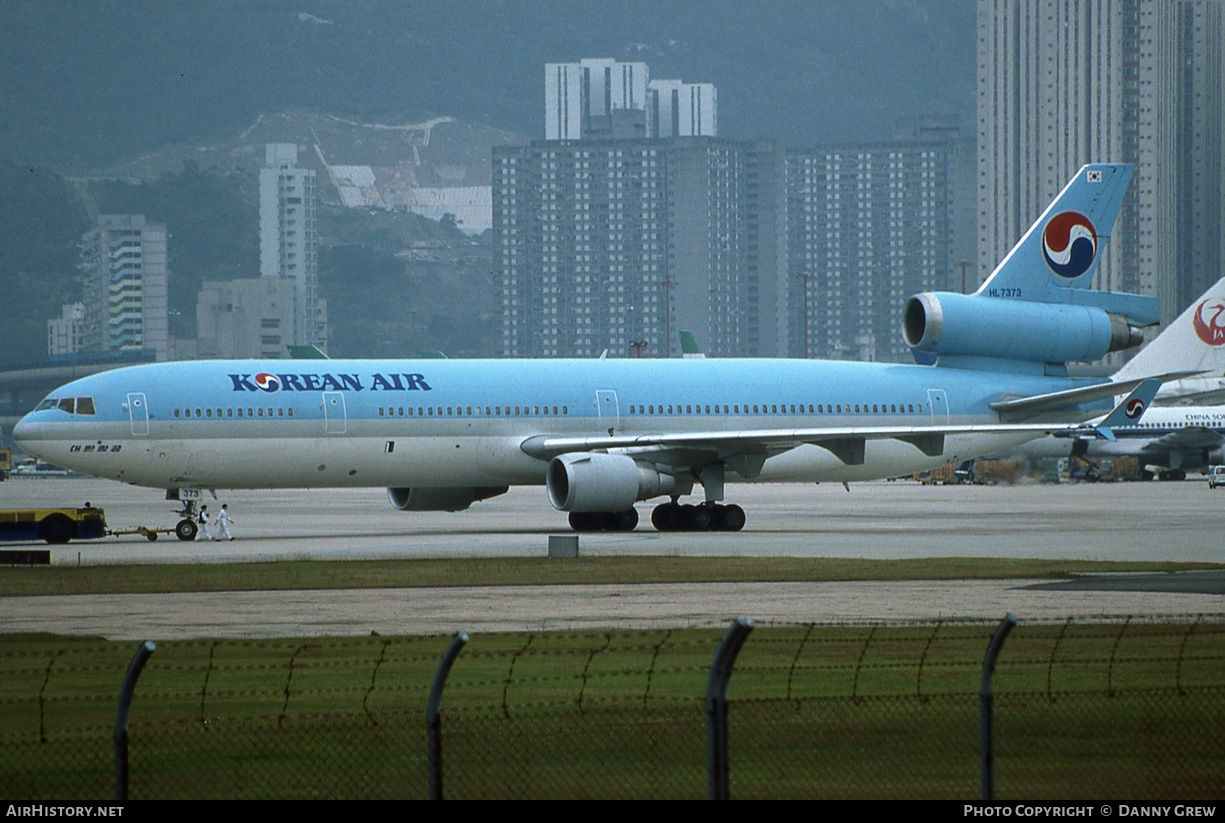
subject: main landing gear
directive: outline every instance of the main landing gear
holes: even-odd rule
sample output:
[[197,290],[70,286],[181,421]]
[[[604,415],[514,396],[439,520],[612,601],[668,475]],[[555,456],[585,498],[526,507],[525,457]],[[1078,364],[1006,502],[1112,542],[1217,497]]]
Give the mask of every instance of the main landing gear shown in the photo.
[[[709,503],[686,505],[670,502],[657,506],[653,511],[651,518],[652,525],[660,532],[683,531],[741,531],[747,519],[744,511],[740,506]],[[571,528],[578,532],[617,531],[631,531],[638,525],[639,516],[633,508],[620,512],[609,513],[599,512],[571,512],[568,517]]]
[[[721,462],[694,470],[692,474],[678,476],[678,481],[670,494],[670,501],[656,506],[651,515],[651,523],[659,532],[688,531],[740,531],[747,521],[743,508],[733,504],[727,505],[717,502],[723,499],[724,487],[724,468]],[[576,531],[632,531],[638,523],[639,517],[633,507],[621,512],[570,512],[569,525]],[[692,490],[694,478],[700,480],[705,490],[706,500],[699,504],[679,504],[678,499]]]
[[744,510],[736,504],[726,505],[709,502],[695,505],[684,505],[673,502],[657,505],[652,514],[652,524],[659,531],[739,531],[745,526],[746,518]]
[[624,511],[608,513],[602,512],[571,512],[568,519],[572,529],[579,532],[606,531],[632,531],[637,525],[640,519],[637,512],[633,507]]

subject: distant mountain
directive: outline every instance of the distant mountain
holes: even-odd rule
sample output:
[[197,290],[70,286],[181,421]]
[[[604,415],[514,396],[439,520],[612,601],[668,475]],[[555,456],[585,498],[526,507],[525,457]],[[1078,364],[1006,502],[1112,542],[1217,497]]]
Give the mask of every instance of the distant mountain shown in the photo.
[[740,2],[733,0],[419,0],[412,2],[309,0],[98,0],[55,4],[40,0],[8,0],[0,5],[0,157],[80,175],[170,144],[206,144],[240,132],[265,111],[308,109],[361,121],[414,122],[445,114],[531,137],[541,136],[544,63],[602,56],[646,61],[654,77],[713,83],[718,87],[720,133],[727,137],[777,139],[793,147],[831,141],[888,138],[893,119],[937,112],[954,112],[971,121],[974,107],[975,11],[972,0],[877,0],[865,4],[831,0]]
[[45,358],[47,353],[47,319],[60,316],[62,304],[80,300],[78,243],[89,225],[85,209],[69,185],[53,172],[16,165],[0,160],[0,291],[3,310],[3,334],[0,338],[0,363],[32,362]]

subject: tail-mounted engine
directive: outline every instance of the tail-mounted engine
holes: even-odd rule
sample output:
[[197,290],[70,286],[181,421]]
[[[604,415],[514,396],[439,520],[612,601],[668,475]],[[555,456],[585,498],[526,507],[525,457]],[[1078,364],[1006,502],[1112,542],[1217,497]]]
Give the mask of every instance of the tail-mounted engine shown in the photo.
[[926,292],[911,297],[906,306],[903,322],[904,337],[907,344],[918,351],[957,357],[980,357],[1043,363],[1060,363],[1097,360],[1108,353],[1138,346],[1143,342],[1143,331],[1122,317],[1093,306],[1038,302],[956,294]]

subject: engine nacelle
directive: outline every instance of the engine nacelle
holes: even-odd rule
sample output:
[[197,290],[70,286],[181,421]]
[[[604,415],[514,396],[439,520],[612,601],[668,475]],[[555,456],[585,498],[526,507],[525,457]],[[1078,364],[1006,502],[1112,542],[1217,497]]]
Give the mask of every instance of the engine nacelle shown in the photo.
[[474,502],[503,494],[509,490],[507,486],[495,487],[404,487],[387,489],[389,500],[396,509],[403,511],[461,511],[466,509]]
[[904,313],[903,330],[906,343],[919,351],[945,355],[985,357],[1046,363],[1095,360],[1110,352],[1134,347],[1143,342],[1143,331],[1122,318],[1095,307],[928,292],[910,297]]
[[661,472],[652,465],[638,462],[628,456],[597,453],[575,453],[561,455],[552,459],[548,465],[546,485],[551,504],[558,510],[570,512],[619,512],[631,508],[635,502],[671,492],[675,485],[675,477]]

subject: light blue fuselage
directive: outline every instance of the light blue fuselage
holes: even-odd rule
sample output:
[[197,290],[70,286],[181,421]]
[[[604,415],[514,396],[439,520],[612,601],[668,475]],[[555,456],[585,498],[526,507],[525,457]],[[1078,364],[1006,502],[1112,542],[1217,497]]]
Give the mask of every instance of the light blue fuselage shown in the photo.
[[[111,371],[68,383],[19,423],[13,435],[27,452],[66,468],[149,487],[233,488],[403,486],[445,487],[544,484],[547,461],[523,450],[528,438],[711,432],[771,431],[831,427],[921,426],[1001,422],[987,404],[1010,396],[1040,394],[1101,381],[954,368],[796,360],[693,359],[685,360],[359,360],[207,361],[150,364]],[[926,454],[911,443],[893,439],[868,440],[863,462],[848,464],[829,449],[806,443],[769,456],[755,481],[863,480],[911,473],[1023,442],[1035,433],[951,434],[939,454]],[[1110,404],[1103,401],[1044,419],[1080,420]],[[91,398],[92,415],[68,404],[73,398]],[[741,479],[730,462],[729,480]],[[673,450],[668,461],[685,460]]]

